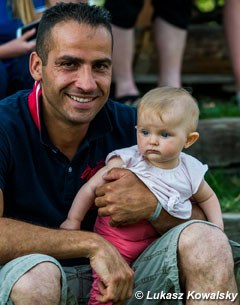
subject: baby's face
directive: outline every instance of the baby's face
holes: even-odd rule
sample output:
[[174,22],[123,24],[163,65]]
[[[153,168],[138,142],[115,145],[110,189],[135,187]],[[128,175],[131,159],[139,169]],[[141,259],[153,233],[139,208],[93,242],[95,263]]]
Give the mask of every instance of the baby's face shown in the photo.
[[152,165],[163,168],[173,168],[178,165],[178,161],[179,155],[183,148],[187,140],[187,133],[183,122],[177,124],[173,117],[168,117],[163,115],[161,119],[155,112],[145,111],[139,114],[138,114],[137,137],[138,147],[140,152]]

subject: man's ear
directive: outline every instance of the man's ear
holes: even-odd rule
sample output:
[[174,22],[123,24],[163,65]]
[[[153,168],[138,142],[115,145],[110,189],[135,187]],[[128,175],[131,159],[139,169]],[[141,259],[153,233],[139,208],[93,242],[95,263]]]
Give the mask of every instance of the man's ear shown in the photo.
[[42,78],[42,62],[40,58],[37,54],[36,52],[32,52],[30,56],[29,65],[30,72],[32,76],[36,81],[40,81]]
[[188,148],[189,147],[197,141],[199,137],[199,133],[197,132],[193,132],[189,134],[187,138],[187,140],[184,146],[184,148]]

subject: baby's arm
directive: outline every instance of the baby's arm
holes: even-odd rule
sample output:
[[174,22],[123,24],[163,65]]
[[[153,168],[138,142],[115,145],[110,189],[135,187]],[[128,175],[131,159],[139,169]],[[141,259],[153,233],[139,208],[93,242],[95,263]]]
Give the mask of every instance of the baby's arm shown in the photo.
[[207,220],[215,224],[221,228],[223,230],[224,228],[221,209],[220,204],[217,197],[215,193],[205,180],[202,180],[202,181],[197,192],[193,195],[193,200],[201,207],[205,214],[207,218]]
[[111,168],[116,167],[120,167],[124,164],[120,157],[115,157],[110,159],[106,166],[100,169],[89,181],[84,184],[78,192],[74,200],[70,209],[66,220],[61,224],[60,228],[64,229],[68,229],[75,230],[80,229],[81,223],[87,212],[92,205],[94,201],[95,197],[95,191],[97,187],[103,185],[104,183],[103,175],[108,172]]

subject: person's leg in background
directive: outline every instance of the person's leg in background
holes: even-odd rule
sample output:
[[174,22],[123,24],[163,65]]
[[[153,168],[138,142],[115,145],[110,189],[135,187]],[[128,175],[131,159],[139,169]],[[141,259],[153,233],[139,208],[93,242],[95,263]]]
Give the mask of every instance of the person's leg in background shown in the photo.
[[[187,33],[187,28],[191,14],[191,0],[170,0],[166,1],[152,0],[154,11],[153,19],[154,23],[155,40],[158,54],[158,80],[157,85],[161,86],[165,85],[177,87],[181,86],[181,77],[182,61],[185,48]],[[121,1],[116,1],[106,0],[105,4],[105,8],[109,10],[112,16],[114,42],[113,55],[113,72],[115,84],[115,98],[123,102],[129,101],[132,95],[132,100],[137,99],[139,92],[134,79],[133,70],[133,59],[135,48],[135,37],[134,26],[138,16],[143,6],[143,0]]]
[[142,8],[143,4],[143,0],[115,0],[113,1],[109,0],[105,0],[105,8],[109,10],[112,16],[112,27],[114,39],[113,56],[113,71],[115,87],[115,98],[123,102],[127,102],[130,97],[135,98],[139,95],[139,91],[135,83],[133,72],[133,58],[135,50],[135,32],[134,27],[138,16]]
[[187,35],[187,31],[182,29],[178,28],[159,17],[157,17],[154,22],[155,43],[156,45],[158,57],[158,86],[167,86],[180,87],[182,82],[181,80],[182,60],[185,48],[185,44]]
[[158,86],[169,86],[180,87],[182,83],[181,78],[182,64],[186,41],[187,35],[187,28],[190,20],[191,12],[191,0],[173,0],[163,1],[153,0],[152,2],[154,9],[153,23],[154,29],[154,34],[158,57]]
[[126,96],[139,96],[139,91],[135,83],[133,72],[133,60],[135,49],[135,35],[134,28],[129,29],[125,29],[112,25],[114,39],[113,56],[113,72],[115,84],[115,98],[120,99]]
[[240,1],[238,0],[227,0],[226,2],[225,0],[224,13],[224,23],[226,34],[226,38],[228,42],[229,48],[229,52],[232,65],[233,72],[235,77],[236,95],[236,98],[238,106],[240,107],[240,17]]

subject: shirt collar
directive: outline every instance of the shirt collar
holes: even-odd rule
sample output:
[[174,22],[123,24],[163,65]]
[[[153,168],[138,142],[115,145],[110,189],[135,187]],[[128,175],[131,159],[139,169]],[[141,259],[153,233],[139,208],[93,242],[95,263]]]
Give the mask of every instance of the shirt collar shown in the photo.
[[34,83],[33,90],[29,95],[28,98],[28,105],[31,115],[32,118],[35,124],[39,131],[40,131],[41,127],[40,120],[40,100],[42,93],[41,86],[39,81],[38,81]]

